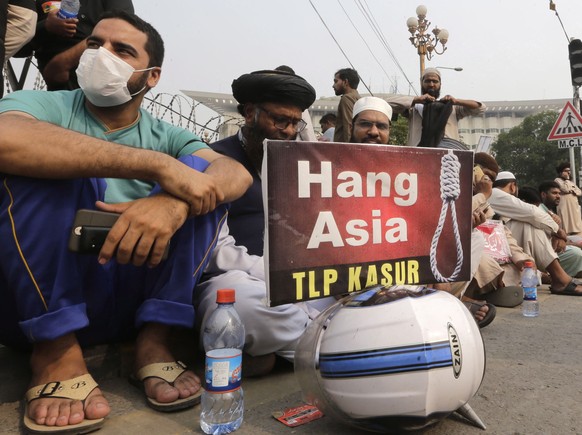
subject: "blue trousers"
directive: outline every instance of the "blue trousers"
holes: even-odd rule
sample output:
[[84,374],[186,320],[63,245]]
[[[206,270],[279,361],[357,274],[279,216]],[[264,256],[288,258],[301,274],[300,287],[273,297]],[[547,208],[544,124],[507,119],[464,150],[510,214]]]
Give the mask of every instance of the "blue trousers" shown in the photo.
[[[169,257],[155,268],[120,265],[113,260],[103,266],[97,262],[97,256],[73,253],[68,250],[68,239],[76,212],[80,208],[94,209],[95,200],[103,200],[106,184],[103,179],[46,180],[0,174],[0,344],[25,348],[35,341],[51,340],[75,332],[82,346],[127,339],[146,321],[184,327],[194,327],[193,291],[216,243],[219,230],[227,215],[227,206],[223,205],[206,215],[188,219],[171,239]],[[209,164],[196,156],[185,156],[181,161],[196,170],[203,171]]]

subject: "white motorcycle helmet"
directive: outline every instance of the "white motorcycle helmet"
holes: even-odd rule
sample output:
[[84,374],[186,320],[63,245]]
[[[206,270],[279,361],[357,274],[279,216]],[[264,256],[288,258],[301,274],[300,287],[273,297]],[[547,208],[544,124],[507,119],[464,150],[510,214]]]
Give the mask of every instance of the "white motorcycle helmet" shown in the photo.
[[381,432],[419,429],[438,421],[464,405],[475,395],[483,379],[485,367],[485,351],[480,331],[473,317],[460,301],[448,293],[419,286],[402,286],[388,287],[376,286],[345,298],[321,313],[306,330],[297,346],[295,358],[295,372],[307,402],[317,406],[325,413],[358,428]]

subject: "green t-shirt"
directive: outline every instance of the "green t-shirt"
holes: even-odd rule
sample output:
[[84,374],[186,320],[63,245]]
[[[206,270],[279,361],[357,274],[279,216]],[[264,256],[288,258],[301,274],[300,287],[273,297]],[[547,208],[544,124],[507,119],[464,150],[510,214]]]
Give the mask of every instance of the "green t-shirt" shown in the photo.
[[[187,130],[172,125],[164,121],[154,118],[145,109],[140,109],[138,120],[125,128],[114,130],[110,130],[85,108],[85,97],[81,89],[72,91],[20,91],[8,94],[0,100],[0,113],[11,111],[18,111],[26,113],[40,120],[44,121],[100,139],[133,147],[158,151],[178,158],[208,147],[199,137]],[[154,185],[154,181],[120,179],[108,178],[104,201],[114,203],[128,201],[144,197],[149,194]]]

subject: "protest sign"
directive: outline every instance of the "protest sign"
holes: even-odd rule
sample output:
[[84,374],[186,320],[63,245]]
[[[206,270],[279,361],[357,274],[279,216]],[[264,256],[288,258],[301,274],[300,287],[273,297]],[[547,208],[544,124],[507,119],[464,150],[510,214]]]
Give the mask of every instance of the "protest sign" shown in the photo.
[[266,141],[262,173],[267,225],[264,250],[267,282],[271,305],[303,301],[360,290],[371,285],[421,284],[468,280],[470,276],[471,213],[473,153],[469,151],[360,144],[344,144],[320,142]]

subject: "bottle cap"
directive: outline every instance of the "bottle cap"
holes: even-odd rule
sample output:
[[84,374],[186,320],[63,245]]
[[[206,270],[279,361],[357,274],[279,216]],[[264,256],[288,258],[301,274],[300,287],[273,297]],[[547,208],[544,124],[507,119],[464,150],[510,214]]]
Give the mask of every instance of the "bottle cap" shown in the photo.
[[526,260],[524,263],[524,267],[525,267],[528,268],[526,267],[533,268],[534,266],[534,262],[530,260]]
[[235,290],[233,289],[219,289],[217,292],[217,297],[216,302],[219,303],[234,303],[235,301]]

